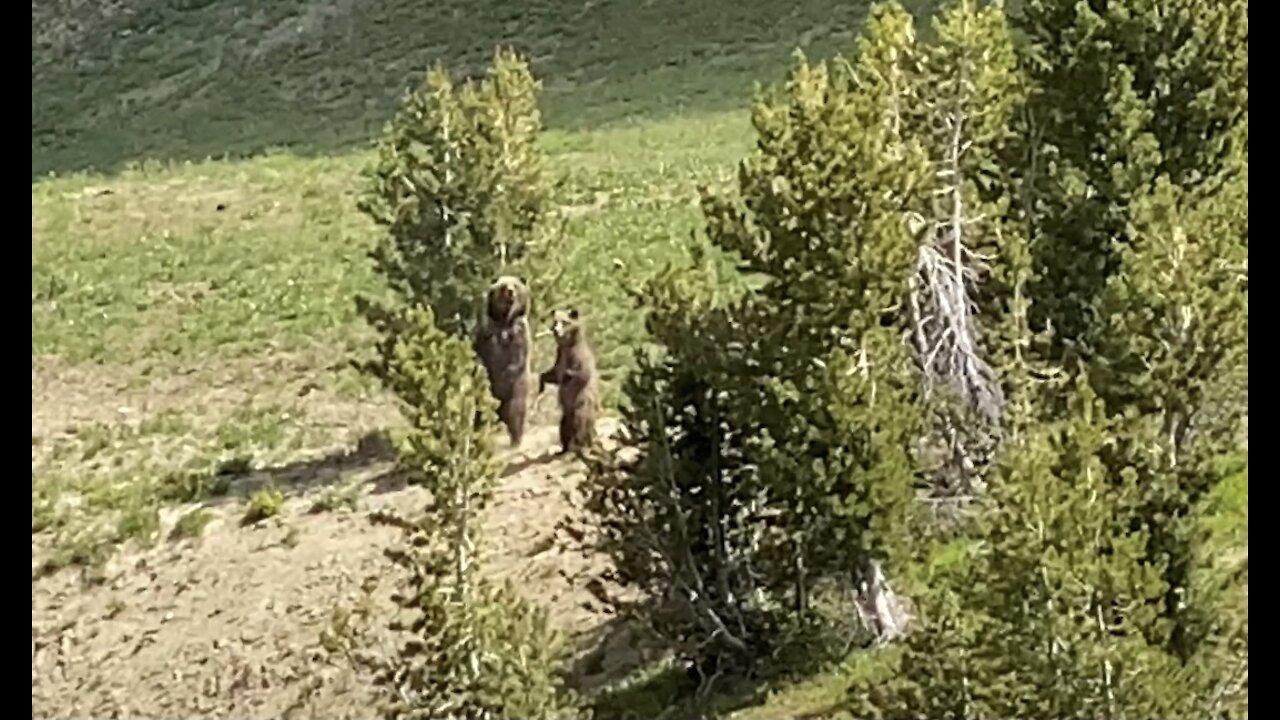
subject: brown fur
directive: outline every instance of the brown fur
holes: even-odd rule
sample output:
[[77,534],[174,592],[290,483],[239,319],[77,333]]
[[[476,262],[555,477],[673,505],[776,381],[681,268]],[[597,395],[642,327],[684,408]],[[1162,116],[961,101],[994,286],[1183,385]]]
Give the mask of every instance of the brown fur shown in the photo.
[[540,375],[539,394],[548,383],[558,385],[558,395],[561,408],[560,437],[562,452],[586,448],[594,441],[596,420],[599,412],[599,395],[595,356],[576,310],[555,311],[552,325],[557,347],[556,361],[553,367]]
[[529,306],[529,292],[525,283],[518,278],[505,276],[498,279],[489,289],[486,296],[486,313],[475,338],[475,349],[488,374],[492,394],[499,402],[499,419],[506,426],[512,446],[518,447],[522,440],[526,423],[529,384],[531,335],[527,317]]

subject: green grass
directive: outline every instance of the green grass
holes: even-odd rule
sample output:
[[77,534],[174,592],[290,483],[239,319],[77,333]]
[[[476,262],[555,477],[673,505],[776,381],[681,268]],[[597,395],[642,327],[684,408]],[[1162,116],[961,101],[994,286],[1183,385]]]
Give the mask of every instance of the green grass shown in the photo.
[[1200,516],[1202,527],[1206,535],[1202,565],[1204,569],[1202,579],[1209,587],[1226,590],[1228,602],[1237,601],[1243,606],[1243,616],[1246,622],[1248,605],[1249,471],[1247,455],[1228,459],[1224,464],[1226,475],[1205,501]]
[[[251,161],[161,167],[105,180],[80,176],[39,183],[32,190],[32,356],[56,355],[70,362],[166,364],[191,358],[230,357],[325,347],[347,350],[362,346],[364,337],[355,319],[352,296],[375,288],[365,257],[373,230],[354,206],[365,156],[315,160],[277,154]],[[555,168],[566,180],[557,199],[565,209],[568,272],[559,289],[571,301],[601,300],[612,305],[625,305],[624,286],[653,272],[682,245],[699,220],[694,200],[698,183],[722,180],[748,145],[748,127],[740,114],[723,114],[578,134],[552,133],[545,140]],[[618,316],[595,323],[607,335]],[[112,190],[110,195],[93,195],[96,186]]]
[[1209,534],[1211,545],[1218,544],[1230,545],[1242,540],[1247,544],[1248,533],[1249,477],[1248,457],[1246,456],[1227,458],[1223,463],[1225,477],[1215,488],[1206,502],[1203,525]]

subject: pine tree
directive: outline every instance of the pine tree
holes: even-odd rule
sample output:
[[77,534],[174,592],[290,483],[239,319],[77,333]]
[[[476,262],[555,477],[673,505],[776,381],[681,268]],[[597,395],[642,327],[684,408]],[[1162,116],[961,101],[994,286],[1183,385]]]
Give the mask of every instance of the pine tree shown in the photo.
[[455,86],[448,72],[438,65],[427,73],[420,88],[407,94],[378,144],[378,160],[370,174],[370,188],[359,207],[385,231],[370,254],[376,271],[386,280],[391,297],[385,301],[362,299],[361,306],[370,321],[391,331],[396,324],[390,319],[404,308],[432,307],[440,326],[453,335],[468,336],[474,330],[484,289],[502,274],[520,275],[541,246],[541,234],[549,196],[542,155],[535,142],[541,125],[537,102],[540,83],[531,76],[526,62],[512,51],[498,50],[484,80]]
[[919,142],[902,136],[897,116],[915,65],[913,21],[900,6],[882,5],[872,11],[855,63],[810,64],[798,56],[779,101],[757,100],[753,119],[760,138],[756,153],[742,164],[739,174],[740,202],[711,195],[703,201],[710,243],[741,258],[741,268],[764,282],[741,306],[744,346],[752,364],[734,383],[753,388],[741,399],[731,424],[754,431],[745,458],[761,477],[783,532],[764,535],[757,552],[773,566],[774,590],[800,619],[809,617],[813,589],[834,576],[858,589],[872,629],[883,639],[897,636],[907,619],[886,580],[898,572],[914,514],[915,444],[922,429],[918,378],[903,338],[908,327],[907,296],[919,245],[905,212],[927,176],[927,160]]
[[1038,169],[1028,175],[1038,280],[1032,288],[1034,321],[1052,329],[1057,341],[1051,360],[1082,359],[1094,388],[1117,417],[1117,444],[1106,456],[1113,475],[1125,466],[1142,472],[1144,500],[1124,522],[1150,526],[1148,558],[1164,564],[1168,588],[1162,613],[1173,622],[1165,640],[1187,661],[1208,636],[1204,616],[1191,592],[1190,573],[1197,542],[1193,511],[1218,479],[1215,458],[1233,449],[1248,400],[1231,405],[1221,401],[1223,378],[1239,378],[1247,364],[1248,9],[1246,0],[1211,4],[1133,0],[1084,5],[1063,0],[1029,1],[1021,25],[1028,36],[1027,67],[1037,89],[1031,107],[1033,135],[1028,139]]
[[387,555],[407,572],[395,600],[410,619],[391,623],[402,639],[396,655],[376,664],[390,699],[382,711],[386,718],[491,720],[528,717],[571,718],[578,713],[561,685],[558,645],[541,611],[524,603],[510,587],[494,587],[480,575],[481,519],[498,477],[493,446],[496,410],[484,370],[474,356],[469,337],[484,286],[526,259],[546,201],[534,142],[538,125],[534,82],[522,60],[510,53],[498,52],[486,81],[455,90],[442,68],[434,69],[418,92],[410,93],[383,137],[370,191],[360,206],[386,231],[370,256],[390,291],[391,301],[361,303],[378,336],[377,357],[367,365],[396,397],[409,426],[399,447],[399,463],[430,490],[431,504],[415,517],[384,514],[374,519],[403,529],[405,543]]
[[921,603],[921,621],[905,645],[895,677],[885,682],[853,689],[850,710],[863,718],[1203,718],[1213,702],[1214,668],[1187,666],[1150,637],[1164,622],[1151,604],[1165,592],[1161,566],[1146,561],[1146,530],[1123,527],[1114,520],[1143,498],[1137,472],[1110,476],[1103,458],[1112,433],[1105,409],[1084,382],[1068,400],[1069,416],[1048,425],[1024,416],[1018,439],[1007,444],[995,469],[965,563],[948,575],[939,590]]
[[1129,204],[1151,191],[1160,176],[1195,200],[1212,195],[1247,169],[1248,129],[1248,1],[1232,0],[1207,5],[1190,0],[1119,0],[1083,4],[1068,0],[1028,0],[1019,16],[1019,27],[1028,39],[1024,62],[1036,90],[1031,103],[1032,134],[1037,160],[1031,182],[1036,204],[1038,285],[1035,291],[1037,324],[1052,326],[1061,345],[1089,347],[1097,310],[1096,301],[1109,279],[1119,271],[1119,250],[1128,242]]
[[1163,614],[1172,621],[1165,641],[1185,660],[1191,660],[1211,634],[1213,603],[1196,595],[1191,576],[1202,538],[1197,528],[1196,508],[1222,477],[1218,458],[1235,450],[1237,423],[1245,407],[1218,408],[1216,417],[1209,414],[1222,373],[1247,362],[1247,250],[1231,230],[1237,208],[1217,195],[1191,202],[1171,184],[1162,179],[1150,195],[1133,204],[1129,244],[1120,251],[1120,272],[1109,281],[1098,303],[1102,316],[1090,376],[1093,386],[1122,408],[1123,422],[1117,422],[1117,445],[1107,460],[1112,468],[1132,467],[1143,475],[1143,501],[1136,509],[1136,519],[1151,526],[1149,556],[1164,563],[1168,591],[1163,600]]
[[590,507],[600,517],[603,547],[611,553],[622,580],[644,591],[650,599],[648,611],[653,626],[679,656],[692,662],[708,682],[723,668],[731,669],[767,652],[770,628],[779,622],[780,609],[761,595],[758,550],[768,489],[745,462],[743,446],[749,434],[730,424],[729,394],[722,389],[732,387],[749,361],[738,338],[742,331],[731,309],[719,303],[707,285],[681,272],[672,272],[651,285],[644,299],[649,335],[664,346],[661,355],[639,354],[637,368],[624,381],[620,452],[602,454],[593,462]]
[[831,621],[816,598],[824,586],[859,587],[874,629],[885,638],[900,633],[905,619],[887,581],[897,570],[914,514],[914,445],[922,428],[917,378],[904,337],[908,329],[907,298],[918,246],[906,220],[907,200],[929,170],[919,144],[899,140],[892,122],[900,96],[894,80],[909,70],[912,18],[898,7],[876,11],[856,63],[812,64],[798,56],[779,95],[759,95],[751,113],[758,137],[756,152],[740,165],[737,195],[703,194],[707,238],[714,253],[728,252],[760,285],[745,297],[721,299],[695,276],[677,273],[650,286],[644,301],[651,334],[664,351],[658,358],[643,357],[628,385],[624,443],[639,452],[614,459],[599,473],[598,505],[623,572],[662,601],[668,636],[704,668],[708,659],[750,661],[775,653],[793,632]]
[[576,716],[558,675],[560,657],[555,635],[547,627],[544,613],[525,604],[510,587],[494,587],[479,576],[480,520],[498,478],[493,449],[494,415],[486,378],[466,342],[438,328],[429,307],[411,310],[406,324],[392,342],[386,381],[398,398],[409,425],[400,453],[399,464],[423,478],[433,500],[416,519],[383,513],[374,520],[402,528],[405,545],[388,551],[388,556],[407,572],[402,589],[393,598],[411,619],[393,621],[392,629],[407,634],[396,655],[380,665],[378,681],[388,687],[391,700],[382,710],[385,718],[453,719],[483,720],[532,717],[565,718]]

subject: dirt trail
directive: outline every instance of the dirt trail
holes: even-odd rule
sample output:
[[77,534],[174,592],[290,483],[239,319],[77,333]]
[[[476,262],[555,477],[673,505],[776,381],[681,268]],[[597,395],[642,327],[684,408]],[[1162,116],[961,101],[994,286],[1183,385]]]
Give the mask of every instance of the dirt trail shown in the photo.
[[[32,717],[124,717],[128,718],[223,717],[242,719],[297,717],[353,718],[374,716],[375,690],[347,663],[335,659],[320,646],[321,631],[331,626],[334,608],[352,606],[365,596],[362,585],[377,582],[370,596],[387,613],[394,577],[381,551],[398,538],[396,530],[371,525],[367,515],[378,509],[412,510],[425,500],[417,488],[388,489],[369,483],[360,511],[307,514],[312,499],[305,495],[291,499],[282,515],[251,529],[237,526],[244,507],[233,503],[215,509],[219,516],[199,541],[164,542],[150,551],[116,558],[102,583],[88,586],[72,571],[32,583]],[[576,460],[554,457],[555,428],[533,428],[520,452],[508,453],[508,470],[488,515],[486,573],[513,581],[520,592],[550,610],[553,624],[582,642],[612,618],[607,560],[591,549],[575,491],[582,472]],[[607,665],[625,662],[628,640],[614,638]]]

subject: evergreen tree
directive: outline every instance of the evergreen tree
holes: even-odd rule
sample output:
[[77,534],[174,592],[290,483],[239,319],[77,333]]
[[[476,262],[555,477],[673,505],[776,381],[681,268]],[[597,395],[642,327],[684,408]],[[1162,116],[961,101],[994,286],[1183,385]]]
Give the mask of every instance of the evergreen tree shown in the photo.
[[790,632],[829,619],[815,599],[823,586],[859,587],[877,633],[892,637],[905,621],[886,580],[897,571],[914,513],[914,445],[922,429],[917,380],[907,343],[909,282],[917,257],[917,242],[906,220],[907,200],[929,171],[919,144],[901,140],[892,121],[900,97],[896,80],[909,71],[912,18],[899,8],[882,7],[873,14],[857,63],[811,64],[798,56],[779,97],[761,94],[753,107],[757,151],[739,166],[737,197],[703,194],[707,238],[715,252],[729,252],[759,284],[757,291],[724,302],[696,278],[677,273],[652,285],[645,300],[651,334],[665,351],[657,358],[644,357],[628,385],[625,443],[639,451],[604,464],[596,497],[612,546],[628,578],[664,601],[667,634],[695,660],[730,657],[749,662],[774,652]]
[[466,342],[437,328],[430,308],[410,310],[409,321],[391,345],[393,355],[386,359],[388,385],[398,396],[409,426],[401,451],[400,464],[423,477],[432,499],[426,511],[414,519],[384,513],[374,519],[403,529],[405,545],[388,551],[388,556],[408,572],[402,588],[393,598],[411,619],[393,621],[392,629],[408,633],[395,656],[381,666],[378,681],[388,686],[392,700],[382,709],[386,718],[454,719],[481,720],[533,717],[564,718],[576,715],[560,684],[556,638],[547,628],[544,613],[523,603],[510,587],[494,587],[479,576],[480,519],[498,478],[492,443],[495,427],[487,380]]
[[1006,446],[992,476],[967,559],[921,606],[921,622],[906,643],[894,678],[854,689],[849,699],[855,716],[885,718],[1210,718],[1216,666],[1184,664],[1161,644],[1148,640],[1165,622],[1151,604],[1164,593],[1163,568],[1146,560],[1146,529],[1121,527],[1114,519],[1143,500],[1137,472],[1110,476],[1103,460],[1112,432],[1105,410],[1084,382],[1068,400],[1069,415],[1056,423],[1028,425]]
[[[1194,562],[1202,553],[1195,513],[1221,474],[1213,461],[1232,444],[1240,408],[1214,406],[1211,395],[1224,374],[1247,362],[1247,5],[1229,2],[1210,8],[1190,3],[1123,2],[1083,3],[1030,0],[1021,23],[1030,41],[1023,58],[1035,88],[1024,125],[1026,158],[1015,213],[1025,216],[1038,275],[1029,299],[1035,328],[1053,331],[1054,347],[1033,359],[1025,356],[1031,334],[1012,346],[1021,357],[1008,366],[1015,397],[1011,438],[991,476],[991,490],[970,528],[969,559],[918,602],[921,620],[903,648],[896,678],[854,689],[850,703],[855,715],[874,717],[1224,717],[1241,710],[1238,640],[1247,661],[1247,628],[1225,628],[1218,596],[1195,579]],[[1074,394],[1030,384],[1029,366],[1046,362],[1081,368]]]
[[757,150],[739,169],[739,201],[708,194],[703,205],[710,243],[739,257],[743,271],[764,280],[760,288],[743,302],[739,313],[749,365],[733,384],[751,389],[739,399],[730,424],[750,432],[745,458],[767,489],[777,531],[763,535],[756,551],[769,562],[774,593],[801,618],[809,618],[813,589],[833,577],[858,589],[873,630],[884,639],[898,635],[906,619],[886,580],[899,571],[914,514],[915,446],[923,428],[918,379],[904,338],[910,322],[906,304],[919,241],[906,217],[913,198],[928,176],[927,158],[918,140],[903,136],[897,116],[916,65],[912,17],[898,6],[885,4],[872,11],[855,63],[812,64],[797,58],[779,101],[757,100],[753,116],[759,139]]
[[1130,205],[1152,191],[1159,177],[1188,193],[1188,202],[1213,195],[1248,167],[1248,0],[1228,0],[1207,5],[1193,0],[1112,0],[1087,4],[1065,0],[1027,0],[1017,19],[1026,38],[1025,65],[1036,90],[1031,103],[1031,132],[1037,159],[1029,181],[1035,190],[1037,283],[1034,317],[1039,325],[1051,325],[1061,345],[1089,348],[1098,315],[1097,299],[1110,278],[1119,273],[1119,252],[1129,241]]
[[495,408],[485,373],[472,350],[469,336],[483,290],[499,274],[524,261],[545,200],[534,142],[538,125],[534,82],[521,59],[499,51],[486,81],[456,91],[440,67],[430,72],[422,88],[408,96],[382,140],[370,192],[361,205],[386,231],[371,255],[393,298],[387,303],[363,302],[363,309],[380,337],[371,369],[398,399],[408,424],[398,462],[428,488],[431,504],[415,518],[386,514],[375,519],[403,529],[404,545],[387,553],[407,574],[394,599],[410,619],[391,624],[403,637],[396,655],[377,665],[391,700],[382,710],[387,718],[491,720],[528,717],[569,718],[577,712],[561,686],[556,639],[539,610],[528,606],[508,587],[493,587],[479,574],[480,523],[498,476],[493,447]]
[[638,368],[624,380],[620,452],[600,454],[593,462],[590,507],[601,518],[602,546],[611,553],[622,580],[643,590],[649,598],[649,620],[677,653],[714,677],[721,656],[747,663],[766,650],[769,631],[785,611],[761,594],[762,575],[756,549],[766,525],[762,515],[768,505],[767,489],[743,457],[749,432],[731,426],[729,392],[750,362],[738,337],[743,333],[731,309],[719,303],[703,282],[692,282],[684,273],[674,272],[652,284],[645,298],[647,330],[664,347],[661,355],[638,354]]
[[1057,340],[1051,359],[1082,359],[1094,388],[1118,418],[1116,444],[1105,456],[1113,475],[1127,467],[1141,472],[1144,500],[1120,522],[1150,527],[1148,559],[1164,564],[1168,589],[1162,613],[1172,622],[1165,639],[1185,661],[1194,656],[1207,635],[1205,616],[1192,592],[1190,574],[1197,543],[1193,511],[1219,477],[1215,458],[1233,449],[1248,400],[1230,406],[1220,400],[1223,378],[1238,378],[1247,365],[1248,151],[1248,8],[1246,0],[1210,4],[1132,0],[1082,4],[1063,0],[1031,0],[1020,22],[1028,37],[1027,69],[1037,88],[1031,106],[1031,152],[1036,161],[1028,175],[1038,280],[1032,288],[1034,322],[1052,329]]
[[386,280],[391,297],[384,301],[360,301],[365,315],[389,337],[395,328],[394,316],[405,308],[432,307],[439,325],[452,335],[467,336],[474,330],[484,289],[502,274],[520,275],[540,246],[540,233],[549,198],[543,158],[535,142],[541,127],[537,102],[540,83],[531,76],[526,62],[512,51],[498,50],[484,80],[456,86],[445,69],[438,65],[427,73],[421,87],[407,94],[378,144],[378,159],[370,174],[370,188],[359,206],[385,231],[370,254],[376,271]]
[[1247,361],[1247,248],[1231,230],[1238,208],[1217,194],[1193,202],[1163,179],[1150,195],[1133,204],[1129,243],[1120,251],[1120,272],[1109,281],[1098,303],[1102,318],[1090,373],[1092,385],[1122,408],[1114,450],[1107,459],[1112,468],[1134,468],[1143,475],[1143,501],[1126,521],[1150,526],[1149,557],[1164,562],[1168,591],[1163,600],[1163,614],[1172,621],[1165,640],[1184,660],[1191,660],[1211,634],[1212,599],[1197,597],[1191,577],[1202,536],[1197,527],[1196,508],[1222,477],[1219,457],[1236,449],[1238,421],[1245,407],[1212,407],[1221,375]]

